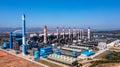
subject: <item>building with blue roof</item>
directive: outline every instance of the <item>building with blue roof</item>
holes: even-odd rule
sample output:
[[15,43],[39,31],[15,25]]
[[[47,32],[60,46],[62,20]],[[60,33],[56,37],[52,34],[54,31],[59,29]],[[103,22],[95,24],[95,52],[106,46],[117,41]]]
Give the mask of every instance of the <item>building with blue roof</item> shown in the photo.
[[85,50],[82,52],[81,53],[82,56],[86,56],[87,57],[92,55],[96,53],[94,52],[89,50]]

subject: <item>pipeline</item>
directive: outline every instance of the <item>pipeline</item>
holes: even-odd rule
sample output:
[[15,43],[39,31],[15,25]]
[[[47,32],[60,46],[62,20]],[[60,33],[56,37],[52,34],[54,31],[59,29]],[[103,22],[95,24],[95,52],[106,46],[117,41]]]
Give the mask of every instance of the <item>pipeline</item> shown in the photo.
[[76,49],[79,49],[84,50],[82,49],[86,50],[90,48],[89,47],[77,46],[71,45],[68,47]]

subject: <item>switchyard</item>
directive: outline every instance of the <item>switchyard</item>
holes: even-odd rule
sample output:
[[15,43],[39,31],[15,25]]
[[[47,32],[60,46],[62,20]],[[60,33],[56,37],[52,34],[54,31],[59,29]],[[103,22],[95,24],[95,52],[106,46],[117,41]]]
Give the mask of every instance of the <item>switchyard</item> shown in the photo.
[[[1,47],[1,49],[6,51],[7,53],[7,50],[12,51],[10,52],[14,51],[17,57],[17,53],[19,56],[19,54],[28,59],[32,60],[30,61],[35,61],[37,62],[43,59],[51,62],[53,62],[58,65],[62,65],[63,64],[69,66],[75,66],[79,64],[78,60],[80,60],[80,58],[78,57],[84,58],[84,57],[88,59],[92,59],[93,55],[97,55],[95,54],[98,52],[93,49],[98,47],[98,43],[99,41],[94,39],[93,35],[92,37],[91,29],[92,28],[88,27],[87,35],[86,36],[83,28],[78,28],[74,27],[73,30],[69,27],[68,30],[68,32],[66,32],[64,27],[62,28],[62,32],[59,31],[59,27],[56,28],[56,32],[51,34],[52,33],[48,33],[48,29],[46,25],[43,28],[43,33],[37,34],[30,34],[30,35],[26,34],[26,27],[25,14],[23,14],[22,17],[22,31],[16,32],[10,32],[9,35],[9,40],[2,43],[4,44]],[[32,57],[30,58],[25,57],[26,55]],[[26,35],[30,36],[28,37],[26,37]],[[106,46],[104,49],[107,48]],[[100,46],[99,48],[101,48]]]

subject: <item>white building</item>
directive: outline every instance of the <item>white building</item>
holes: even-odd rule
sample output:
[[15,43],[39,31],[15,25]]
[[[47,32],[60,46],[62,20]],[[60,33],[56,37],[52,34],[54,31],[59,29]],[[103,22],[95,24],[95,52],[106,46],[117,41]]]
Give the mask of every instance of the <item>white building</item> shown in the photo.
[[108,47],[111,48],[120,48],[120,40],[116,40],[108,44]]
[[103,50],[103,49],[107,48],[107,43],[105,42],[99,42],[97,47],[99,50]]

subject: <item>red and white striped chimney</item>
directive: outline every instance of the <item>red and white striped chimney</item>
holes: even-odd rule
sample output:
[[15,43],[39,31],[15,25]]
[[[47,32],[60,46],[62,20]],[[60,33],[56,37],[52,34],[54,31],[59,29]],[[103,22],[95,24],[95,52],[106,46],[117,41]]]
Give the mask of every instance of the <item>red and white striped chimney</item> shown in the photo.
[[57,35],[57,40],[59,37],[59,27],[57,27],[56,31]]
[[80,28],[80,39],[82,39],[83,35],[83,30],[84,29]]
[[65,38],[65,31],[64,26],[62,31],[63,39]]
[[71,37],[71,31],[70,27],[68,28],[69,40]]
[[89,26],[88,28],[88,38],[90,41],[91,36],[91,32],[90,34],[91,30]]
[[82,28],[81,32],[82,36],[81,34],[81,39],[83,39],[84,35],[84,29]]
[[44,42],[46,45],[47,41],[47,27],[48,26],[44,25]]
[[77,30],[76,32],[76,27],[74,27],[73,32],[73,37],[76,37],[76,34]]
[[80,39],[82,39],[82,29],[80,27]]

